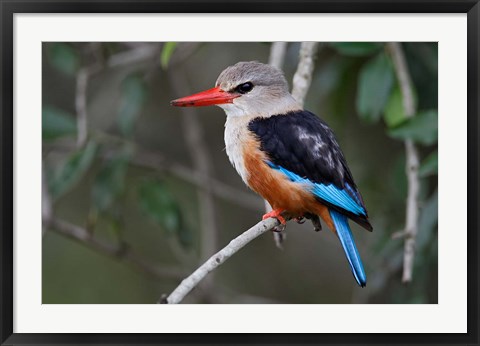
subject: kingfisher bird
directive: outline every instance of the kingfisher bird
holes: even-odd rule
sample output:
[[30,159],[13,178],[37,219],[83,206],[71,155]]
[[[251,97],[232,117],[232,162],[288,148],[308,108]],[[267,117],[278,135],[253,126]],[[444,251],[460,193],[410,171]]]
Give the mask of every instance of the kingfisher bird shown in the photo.
[[319,216],[337,236],[345,253],[355,279],[362,288],[366,285],[366,274],[347,219],[353,220],[367,230],[372,231],[366,208],[361,195],[355,183],[343,153],[330,127],[316,115],[302,108],[290,93],[283,72],[273,66],[254,61],[237,63],[228,67],[219,75],[214,88],[171,101],[171,105],[183,107],[217,105],[225,111],[227,117],[224,136],[227,156],[247,186],[260,195],[271,205],[272,211],[264,215],[263,219],[272,217],[277,218],[281,226],[285,226],[287,220],[293,218],[300,222],[305,218],[311,219],[316,229],[321,229]]

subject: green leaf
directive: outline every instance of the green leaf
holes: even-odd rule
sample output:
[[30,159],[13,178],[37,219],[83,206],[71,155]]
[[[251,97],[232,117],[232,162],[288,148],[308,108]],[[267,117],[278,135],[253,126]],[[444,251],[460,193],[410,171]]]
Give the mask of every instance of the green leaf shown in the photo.
[[82,177],[91,165],[96,153],[97,146],[94,142],[90,141],[85,147],[75,152],[66,159],[58,168],[54,173],[49,183],[51,193],[52,197],[57,198],[73,187]]
[[[391,94],[385,108],[384,113],[384,119],[389,128],[393,128],[399,125],[408,119],[405,114],[403,102],[403,98],[400,87],[396,85]],[[416,97],[414,92],[414,101],[416,104]]]
[[139,188],[139,192],[140,204],[144,212],[154,221],[158,224],[170,235],[175,234],[182,245],[186,247],[190,245],[191,237],[188,230],[184,227],[181,213],[179,208],[167,189],[163,184],[158,181],[150,180],[142,183]]
[[167,68],[171,57],[178,43],[174,42],[166,42],[163,46],[160,59],[162,68],[165,69]]
[[356,101],[356,107],[358,112],[362,119],[372,123],[378,121],[385,106],[388,100],[392,86],[393,86],[394,76],[390,60],[385,53],[382,52],[368,62],[360,71]]
[[75,75],[78,70],[80,66],[80,57],[76,50],[70,45],[66,43],[52,43],[48,45],[48,56],[51,64],[57,69],[66,74],[71,75]]
[[332,42],[329,44],[341,54],[349,56],[367,56],[372,54],[380,50],[383,44],[382,43],[368,42]]
[[419,169],[419,173],[420,177],[426,177],[431,175],[438,174],[438,152],[436,149],[435,151],[425,158],[421,164],[421,165]]
[[136,75],[130,75],[122,82],[122,100],[118,116],[118,125],[122,134],[126,136],[131,136],[133,133],[134,124],[146,100],[146,91],[147,93],[146,85],[140,77]]
[[68,113],[53,107],[45,106],[42,110],[42,138],[44,141],[53,140],[64,136],[71,135],[75,134],[77,129],[75,120],[72,115]]
[[95,180],[92,190],[92,203],[95,209],[101,212],[104,212],[112,206],[114,201],[124,192],[126,174],[131,155],[129,151],[124,150],[107,160],[103,165]]
[[427,111],[421,112],[396,128],[389,131],[391,137],[404,140],[406,139],[410,139],[418,143],[426,145],[431,145],[436,143],[438,138],[438,116],[436,110],[431,110]]

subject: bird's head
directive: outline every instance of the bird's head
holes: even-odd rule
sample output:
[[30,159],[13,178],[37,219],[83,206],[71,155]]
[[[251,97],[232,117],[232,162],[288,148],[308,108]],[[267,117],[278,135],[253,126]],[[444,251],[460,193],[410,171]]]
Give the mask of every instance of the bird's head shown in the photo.
[[227,115],[236,117],[241,116],[267,116],[275,114],[281,114],[291,111],[300,109],[300,107],[288,91],[288,84],[282,72],[273,66],[253,61],[251,62],[240,62],[227,68],[219,75],[214,88],[182,98],[171,101],[171,105],[184,107],[189,106],[201,106],[216,105],[224,109]]

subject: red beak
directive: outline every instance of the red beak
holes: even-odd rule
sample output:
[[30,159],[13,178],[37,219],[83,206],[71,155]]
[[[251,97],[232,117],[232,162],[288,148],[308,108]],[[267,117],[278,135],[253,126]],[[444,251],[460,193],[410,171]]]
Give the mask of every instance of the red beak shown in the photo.
[[233,103],[233,99],[240,96],[226,92],[219,87],[217,87],[188,96],[171,101],[170,104],[173,106],[185,107],[198,106],[205,106],[223,104],[229,103]]

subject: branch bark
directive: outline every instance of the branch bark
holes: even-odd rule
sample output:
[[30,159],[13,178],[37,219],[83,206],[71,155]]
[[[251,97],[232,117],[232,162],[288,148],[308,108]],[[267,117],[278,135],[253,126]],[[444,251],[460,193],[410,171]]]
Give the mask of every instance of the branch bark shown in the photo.
[[302,42],[299,55],[299,61],[297,69],[295,74],[293,78],[293,84],[292,95],[297,101],[301,106],[303,106],[305,98],[311,83],[312,78],[312,74],[314,67],[314,59],[318,49],[318,42]]
[[277,68],[281,69],[283,66],[283,64],[285,56],[288,43],[286,42],[273,42],[271,46],[269,60],[269,65],[271,65]]
[[89,73],[87,67],[80,69],[77,75],[76,84],[76,90],[75,105],[77,116],[77,147],[82,147],[85,143],[87,139],[88,128],[87,113],[87,103],[86,96]]
[[[419,205],[418,196],[420,188],[420,183],[418,174],[419,162],[419,156],[417,148],[412,140],[405,140],[406,162],[406,172],[408,184],[408,191],[406,205],[406,212],[404,254],[402,282],[408,282],[412,281],[415,252],[416,237],[418,232]],[[411,78],[401,44],[396,42],[387,43],[387,48],[390,52],[402,95],[403,106],[406,116],[410,118],[415,115],[416,109]]]
[[181,302],[185,296],[203,280],[208,274],[214,270],[242,248],[257,237],[271,230],[279,224],[278,219],[270,218],[260,222],[234,239],[226,246],[221,250],[212,256],[201,266],[188,277],[181,282],[181,284],[162,302],[170,304],[176,304]]
[[[42,219],[45,220],[50,220],[52,216],[53,211],[52,210],[52,203],[50,194],[48,188],[48,184],[45,170],[43,164],[42,167]],[[42,236],[45,236],[47,229],[49,225],[43,222],[42,227]]]

